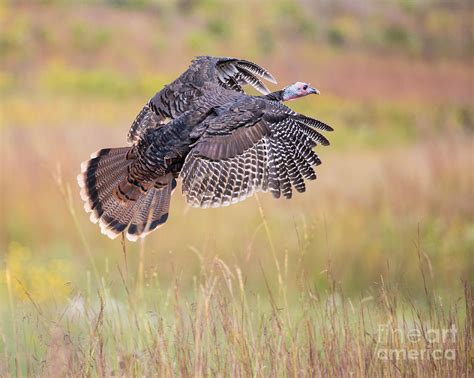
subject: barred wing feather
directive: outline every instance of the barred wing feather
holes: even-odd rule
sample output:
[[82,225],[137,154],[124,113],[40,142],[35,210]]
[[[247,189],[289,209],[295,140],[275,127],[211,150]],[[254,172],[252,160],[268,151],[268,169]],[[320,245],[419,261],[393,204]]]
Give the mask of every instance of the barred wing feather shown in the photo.
[[[181,172],[183,183],[183,193],[188,203],[194,207],[215,207],[226,206],[244,200],[257,191],[270,191],[277,199],[281,196],[291,199],[293,187],[299,192],[305,192],[305,179],[314,180],[316,176],[313,167],[322,163],[312,148],[317,145],[328,145],[329,141],[306,123],[299,122],[297,113],[287,112],[284,114],[272,115],[273,122],[263,120],[249,127],[243,127],[234,129],[224,136],[220,135],[206,135],[196,144],[187,157]],[[319,121],[313,120],[315,125]]]
[[243,92],[241,85],[250,85],[262,94],[268,94],[269,90],[268,89],[261,79],[263,79],[272,83],[276,83],[275,78],[267,70],[253,62],[234,58],[221,58],[216,65],[219,81],[222,86],[228,89],[236,90],[240,92]]

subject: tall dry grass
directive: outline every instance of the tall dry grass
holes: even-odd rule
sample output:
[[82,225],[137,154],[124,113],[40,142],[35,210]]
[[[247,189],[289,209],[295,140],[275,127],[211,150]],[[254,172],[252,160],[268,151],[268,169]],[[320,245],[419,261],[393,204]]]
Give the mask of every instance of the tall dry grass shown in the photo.
[[[464,281],[464,293],[456,297],[441,299],[430,285],[429,267],[418,242],[417,247],[419,278],[424,284],[425,296],[417,299],[404,295],[382,277],[367,296],[356,299],[347,297],[334,279],[330,262],[322,274],[329,283],[327,292],[318,291],[307,277],[298,277],[298,291],[288,290],[288,254],[282,261],[274,257],[278,284],[273,288],[268,282],[273,268],[260,265],[259,269],[266,284],[266,290],[258,293],[248,288],[245,275],[245,267],[228,265],[220,258],[203,258],[191,292],[183,291],[180,274],[176,272],[173,284],[164,290],[160,277],[155,277],[144,284],[140,266],[137,271],[130,271],[128,261],[130,257],[125,244],[122,251],[124,260],[114,268],[120,273],[120,282],[111,281],[109,275],[100,276],[96,292],[85,292],[76,287],[68,304],[43,306],[22,286],[27,299],[24,303],[13,299],[12,278],[8,270],[6,279],[10,301],[8,306],[11,316],[1,323],[0,334],[6,346],[0,361],[0,374],[18,376],[257,376],[435,376],[469,377],[472,372],[472,346],[474,298],[472,285]],[[272,245],[272,234],[268,232],[268,243]],[[411,339],[413,332],[418,334],[416,340]]]

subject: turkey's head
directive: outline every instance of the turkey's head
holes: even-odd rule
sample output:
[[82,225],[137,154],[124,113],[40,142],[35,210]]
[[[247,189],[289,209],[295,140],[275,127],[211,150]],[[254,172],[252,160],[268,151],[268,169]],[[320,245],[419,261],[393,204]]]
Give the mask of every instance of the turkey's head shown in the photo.
[[306,96],[312,94],[320,94],[319,90],[310,86],[309,84],[302,82],[297,82],[284,88],[282,95],[282,100],[287,101]]

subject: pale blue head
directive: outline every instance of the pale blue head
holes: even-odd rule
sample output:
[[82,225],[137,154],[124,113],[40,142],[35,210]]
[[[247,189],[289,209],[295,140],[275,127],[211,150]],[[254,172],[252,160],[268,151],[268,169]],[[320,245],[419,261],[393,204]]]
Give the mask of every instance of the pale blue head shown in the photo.
[[302,82],[297,82],[290,85],[283,89],[282,97],[283,101],[287,101],[306,96],[312,94],[320,94],[320,91],[306,83]]

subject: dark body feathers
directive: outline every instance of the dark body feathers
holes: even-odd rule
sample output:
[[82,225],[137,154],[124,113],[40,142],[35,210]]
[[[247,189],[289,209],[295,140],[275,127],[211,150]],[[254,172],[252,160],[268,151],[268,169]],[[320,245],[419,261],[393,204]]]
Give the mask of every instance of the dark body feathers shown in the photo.
[[[189,205],[199,207],[212,207],[225,206],[243,200],[257,191],[270,191],[276,197],[291,198],[294,189],[300,192],[305,191],[305,180],[316,179],[313,167],[321,163],[313,148],[317,145],[328,145],[328,141],[319,131],[331,131],[330,127],[319,121],[296,113],[281,103],[277,92],[260,97],[244,95],[240,85],[252,81],[250,75],[273,79],[268,73],[253,63],[232,59],[216,64],[215,58],[199,58],[183,75],[152,98],[136,119],[128,137],[135,144],[131,147],[101,150],[82,166],[82,172],[78,177],[86,210],[91,213],[91,221],[99,222],[103,233],[112,238],[125,231],[130,241],[142,237],[166,221],[172,192],[178,177],[182,179],[183,193]],[[211,72],[211,79],[206,81],[202,72]],[[164,118],[171,118],[171,122],[165,123]],[[260,83],[252,83],[258,88]]]
[[254,63],[236,58],[203,56],[195,59],[187,70],[179,77],[154,95],[144,107],[131,126],[128,136],[128,140],[134,143],[145,133],[148,128],[153,127],[160,123],[164,123],[168,119],[174,119],[192,107],[196,99],[206,94],[203,88],[210,83],[218,85],[223,88],[243,93],[243,85],[250,85],[264,95],[270,92],[261,79],[276,83],[275,79],[268,71]]

